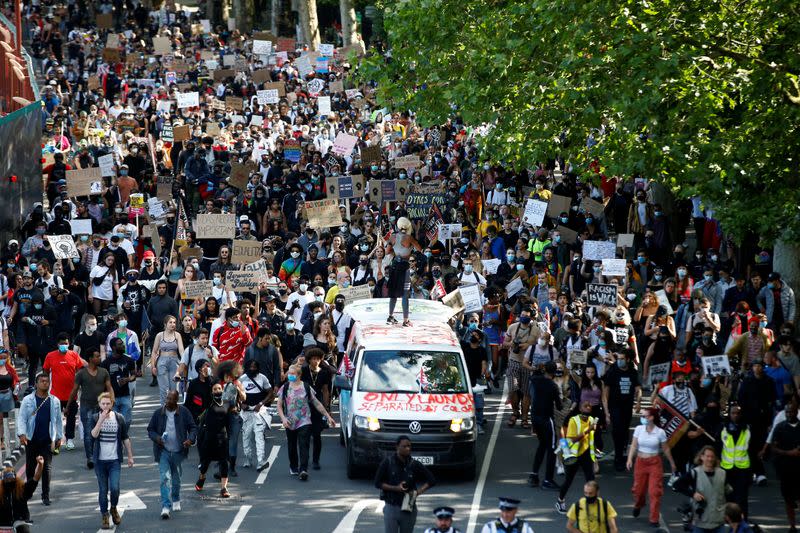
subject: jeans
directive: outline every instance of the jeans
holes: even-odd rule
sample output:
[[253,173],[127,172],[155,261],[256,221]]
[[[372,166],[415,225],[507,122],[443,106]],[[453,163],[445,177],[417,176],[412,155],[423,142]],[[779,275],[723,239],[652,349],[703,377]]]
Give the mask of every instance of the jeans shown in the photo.
[[172,452],[162,449],[160,455],[159,464],[161,504],[162,508],[172,509],[172,503],[180,501],[180,490],[182,471],[182,463],[184,456],[182,452]]
[[[113,410],[124,418],[127,425],[129,429],[132,419],[132,398],[129,396],[117,396],[114,403]],[[91,429],[91,426],[88,428]]]
[[171,390],[177,390],[177,383],[173,378],[178,368],[179,361],[177,357],[167,356],[159,356],[156,363],[157,369],[157,378],[159,390],[160,404],[164,405],[167,393]]
[[402,511],[400,506],[388,504],[384,505],[383,513],[384,517],[384,529],[385,533],[413,533],[417,515],[417,511],[416,506],[412,512],[406,512]]
[[479,425],[483,425],[484,421],[484,411],[485,399],[483,393],[474,393],[473,395],[475,411],[476,415],[476,421]]
[[664,491],[663,484],[663,467],[661,455],[648,458],[637,457],[635,462],[634,475],[634,480],[632,490],[634,501],[634,508],[639,509],[643,508],[648,494],[650,499],[649,514],[649,519],[651,523],[659,523],[661,499]]
[[[287,446],[290,465],[290,469],[302,472],[308,470],[309,451],[312,428],[310,424],[294,430],[286,430],[287,438]],[[299,465],[298,462],[298,447],[299,449]]]
[[98,410],[94,407],[91,407],[80,404],[80,418],[83,429],[83,440],[85,455],[87,460],[91,460],[93,455],[93,447],[95,439],[92,437],[91,432],[92,427],[91,423],[92,415]]
[[68,401],[60,400],[62,410],[66,410],[65,438],[69,440],[74,439],[75,435],[76,420],[76,416],[78,412],[78,406],[76,402],[73,402],[68,406]]
[[26,475],[28,479],[32,479],[36,470],[37,462],[37,456],[41,455],[44,459],[44,466],[41,481],[42,498],[49,497],[51,473],[52,467],[52,459],[51,442],[49,439],[45,441],[30,441],[26,447]]
[[108,514],[109,510],[108,492],[110,491],[111,495],[111,507],[116,508],[119,500],[120,486],[121,461],[117,459],[109,461],[99,460],[96,462],[94,467],[99,487],[99,499],[100,511],[102,515]]
[[229,426],[228,430],[229,440],[229,457],[232,459],[237,456],[238,448],[238,443],[243,424],[242,417],[238,413],[229,415]]

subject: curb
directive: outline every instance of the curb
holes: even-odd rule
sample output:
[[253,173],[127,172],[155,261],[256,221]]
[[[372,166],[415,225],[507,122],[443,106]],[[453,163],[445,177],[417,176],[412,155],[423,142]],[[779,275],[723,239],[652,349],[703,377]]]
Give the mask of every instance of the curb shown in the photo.
[[25,452],[25,445],[20,445],[11,452],[10,456],[3,461],[3,467],[15,467],[20,458],[22,457]]

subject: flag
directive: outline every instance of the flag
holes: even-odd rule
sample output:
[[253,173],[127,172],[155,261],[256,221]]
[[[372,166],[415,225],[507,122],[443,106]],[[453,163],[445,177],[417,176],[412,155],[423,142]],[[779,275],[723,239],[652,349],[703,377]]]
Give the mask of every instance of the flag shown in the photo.
[[350,379],[352,379],[354,374],[354,367],[346,351],[343,358],[338,371],[338,375],[344,375]]
[[420,387],[420,391],[428,390],[429,386],[429,382],[426,375],[425,371],[424,366],[421,366],[418,376],[417,381]]
[[659,393],[657,398],[660,409],[659,414],[660,421],[657,425],[663,429],[666,433],[669,446],[673,447],[689,429],[689,422],[678,409],[667,400]]
[[440,210],[436,203],[432,203],[430,211],[422,226],[426,232],[426,236],[431,243],[435,242],[438,238],[438,232],[439,224],[444,221]]
[[431,300],[438,300],[443,297],[447,294],[446,290],[441,280],[442,279],[437,279],[434,284],[431,290],[430,295]]

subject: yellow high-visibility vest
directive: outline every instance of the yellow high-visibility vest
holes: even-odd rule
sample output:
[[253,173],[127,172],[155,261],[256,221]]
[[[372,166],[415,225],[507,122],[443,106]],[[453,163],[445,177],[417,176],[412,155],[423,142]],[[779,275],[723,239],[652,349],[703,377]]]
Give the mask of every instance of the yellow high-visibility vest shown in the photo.
[[724,428],[721,433],[722,446],[720,466],[726,470],[733,468],[746,469],[750,467],[750,459],[748,453],[750,434],[749,428],[741,431],[738,440],[734,444],[733,436]]

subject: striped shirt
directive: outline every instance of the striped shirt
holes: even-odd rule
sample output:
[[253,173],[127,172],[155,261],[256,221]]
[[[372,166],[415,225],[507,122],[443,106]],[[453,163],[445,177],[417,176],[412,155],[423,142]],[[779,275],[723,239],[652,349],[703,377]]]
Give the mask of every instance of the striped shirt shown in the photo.
[[99,460],[104,461],[110,461],[119,459],[117,451],[117,441],[118,425],[116,415],[113,414],[102,422],[98,440],[100,445],[99,456]]

